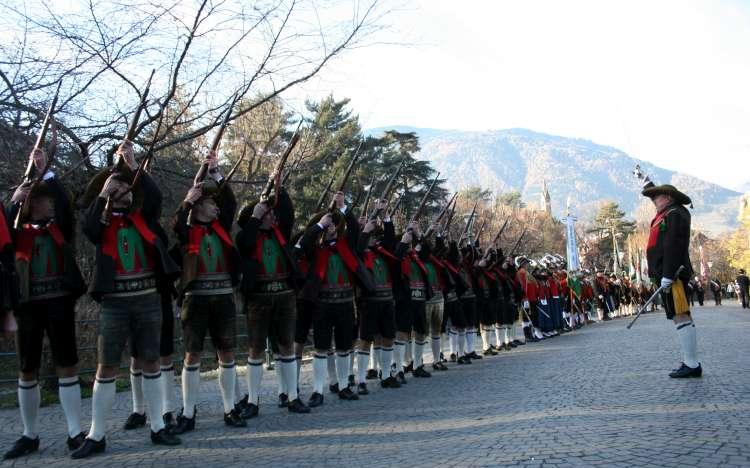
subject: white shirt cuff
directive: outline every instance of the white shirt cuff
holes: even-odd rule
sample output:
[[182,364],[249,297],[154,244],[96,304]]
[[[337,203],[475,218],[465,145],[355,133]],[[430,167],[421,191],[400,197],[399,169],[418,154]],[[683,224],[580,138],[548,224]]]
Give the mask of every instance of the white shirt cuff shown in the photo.
[[317,226],[320,227],[321,230],[325,231],[326,229],[327,228],[320,223],[317,223]]
[[44,174],[43,179],[44,180],[48,180],[54,177],[55,175],[53,171],[49,170]]

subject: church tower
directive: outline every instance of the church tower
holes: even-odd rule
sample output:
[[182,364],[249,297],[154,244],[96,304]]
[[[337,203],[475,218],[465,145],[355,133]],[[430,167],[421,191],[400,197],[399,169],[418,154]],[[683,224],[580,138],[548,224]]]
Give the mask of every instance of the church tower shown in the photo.
[[551,203],[551,198],[546,182],[546,178],[543,182],[543,185],[541,194],[540,207],[544,209],[545,213],[549,216],[552,216]]

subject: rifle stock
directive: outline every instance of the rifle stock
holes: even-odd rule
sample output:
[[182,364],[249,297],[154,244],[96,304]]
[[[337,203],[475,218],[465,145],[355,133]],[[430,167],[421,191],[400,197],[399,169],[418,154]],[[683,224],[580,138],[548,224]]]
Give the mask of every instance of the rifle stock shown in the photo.
[[[337,192],[343,192],[350,177],[354,167],[358,159],[361,147],[362,147],[364,140],[360,140],[360,144],[358,146],[356,151],[345,172],[342,180],[338,187]],[[335,208],[335,202],[336,201],[332,200],[329,206],[329,211],[333,211]]]
[[428,198],[435,186],[441,173],[438,172],[435,178],[422,198],[418,207],[416,211],[410,220],[409,224],[413,224],[418,222],[423,212]]
[[[392,175],[389,179],[378,201],[382,201],[388,199],[396,180],[405,164],[405,158],[404,158],[397,169]],[[370,215],[368,219],[370,221],[374,221],[382,213],[376,207]]]

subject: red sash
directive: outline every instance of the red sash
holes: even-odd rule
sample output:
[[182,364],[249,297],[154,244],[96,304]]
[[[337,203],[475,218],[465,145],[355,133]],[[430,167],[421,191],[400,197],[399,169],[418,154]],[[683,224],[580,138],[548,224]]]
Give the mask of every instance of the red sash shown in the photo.
[[11,243],[11,237],[6,220],[5,215],[2,209],[0,209],[0,250],[4,249],[7,245]]
[[658,240],[661,231],[660,231],[662,222],[666,216],[674,210],[674,208],[670,209],[666,209],[656,215],[656,216],[652,221],[650,226],[650,230],[647,247],[647,250],[655,246]]
[[[189,230],[188,254],[199,254],[200,250],[200,246],[203,236],[208,233],[208,226],[200,225],[197,224],[190,227]],[[224,244],[226,246],[232,248],[233,244],[231,239],[221,224],[218,220],[214,220],[210,226]]]
[[427,276],[427,270],[415,251],[411,251],[401,262],[401,271],[403,275],[408,277],[411,271],[410,264],[411,260],[415,262],[425,276]]
[[117,233],[118,229],[125,226],[124,221],[125,219],[129,220],[138,232],[147,243],[153,246],[157,236],[150,230],[145,221],[140,210],[134,212],[124,216],[121,222],[115,222],[119,217],[112,216],[112,221],[109,225],[105,227],[103,238],[102,253],[108,256],[114,260],[117,255]]
[[444,262],[443,260],[443,265],[452,273],[457,276],[459,275],[459,271],[457,267],[451,264],[449,261],[445,260]]
[[331,255],[336,252],[340,255],[345,266],[351,273],[355,273],[359,263],[349,247],[347,242],[344,238],[340,240],[337,240],[335,244],[319,249],[317,253],[316,260],[315,270],[320,280],[324,279],[328,265],[328,261]]
[[24,224],[17,236],[16,243],[16,250],[15,257],[17,260],[30,261],[35,237],[45,230],[49,233],[58,248],[62,246],[65,242],[64,236],[60,230],[58,225],[53,222],[39,229],[33,227],[29,224]]

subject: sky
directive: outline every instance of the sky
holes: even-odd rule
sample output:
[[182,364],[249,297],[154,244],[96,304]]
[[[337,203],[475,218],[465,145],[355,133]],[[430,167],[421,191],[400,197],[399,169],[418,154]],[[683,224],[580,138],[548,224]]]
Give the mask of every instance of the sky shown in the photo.
[[750,190],[750,1],[667,1],[653,1],[413,0],[384,4],[395,9],[381,20],[386,29],[368,39],[369,46],[348,51],[312,80],[286,96],[292,101],[305,97],[349,97],[365,128],[396,125],[465,130],[490,130],[520,127],[551,134],[586,139],[621,149],[632,156],[672,170],[684,172],[735,190]]

